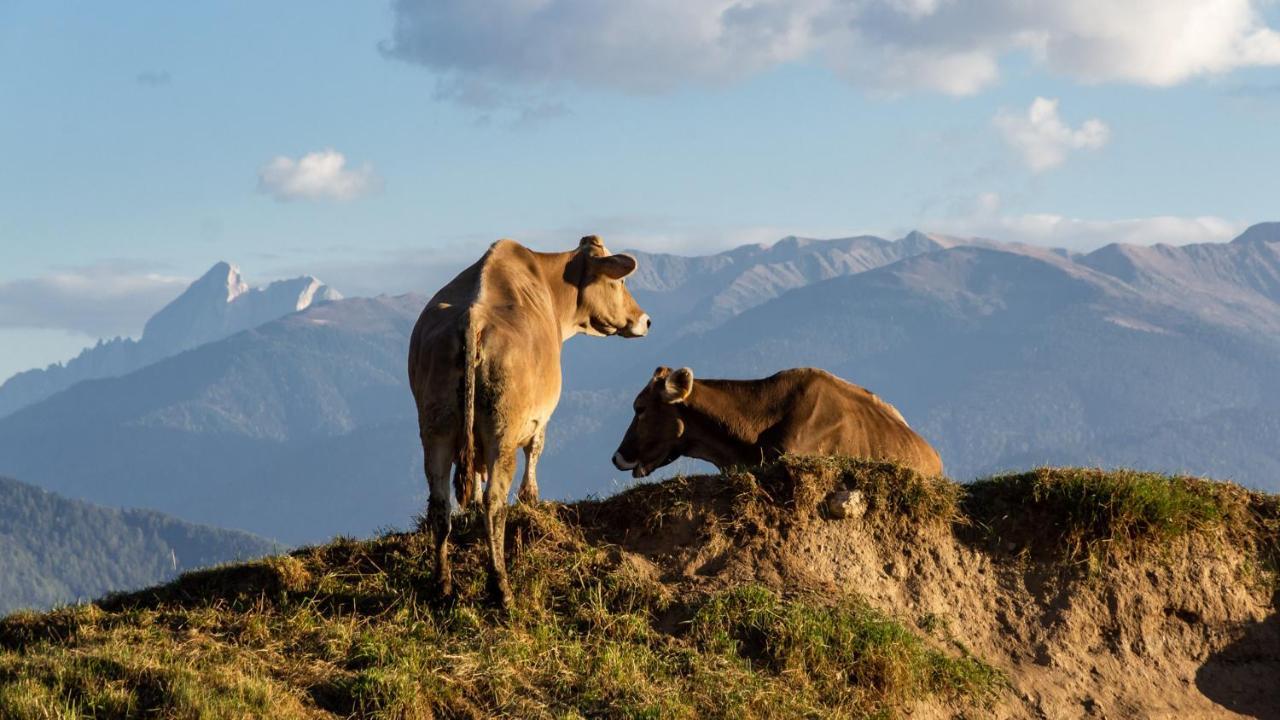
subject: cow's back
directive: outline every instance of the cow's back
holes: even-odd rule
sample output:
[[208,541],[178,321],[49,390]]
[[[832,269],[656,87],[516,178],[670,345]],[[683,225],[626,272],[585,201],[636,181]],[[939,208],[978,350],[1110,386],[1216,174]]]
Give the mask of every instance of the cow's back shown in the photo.
[[530,414],[547,416],[560,394],[559,328],[549,301],[545,280],[537,273],[532,252],[512,241],[499,241],[480,259],[434,295],[421,314],[411,337],[408,372],[424,432],[445,433],[461,426],[465,341],[473,333],[478,349],[476,380],[477,395],[487,401],[477,405],[481,414],[501,413],[503,422]]
[[783,372],[787,376],[782,384],[788,393],[791,406],[790,421],[781,429],[787,437],[781,439],[786,451],[801,454],[842,455],[892,461],[927,475],[939,475],[943,470],[941,460],[933,447],[911,428],[896,408],[868,390],[822,370],[803,368]]

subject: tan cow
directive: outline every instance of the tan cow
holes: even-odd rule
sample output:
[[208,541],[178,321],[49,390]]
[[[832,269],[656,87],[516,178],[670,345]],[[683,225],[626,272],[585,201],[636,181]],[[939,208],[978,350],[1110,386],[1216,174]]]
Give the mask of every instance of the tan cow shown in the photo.
[[944,468],[935,450],[909,427],[898,410],[872,393],[822,370],[807,368],[785,370],[760,380],[695,380],[689,367],[674,371],[660,366],[632,404],[635,415],[613,459],[615,466],[640,478],[682,456],[700,458],[722,469],[738,465],[757,465],[785,454],[838,455],[895,462],[927,475],[940,475]]
[[477,495],[482,478],[489,549],[491,595],[506,608],[511,602],[504,561],[504,535],[507,498],[515,469],[517,448],[526,453],[526,468],[520,492],[521,500],[537,499],[536,467],[548,423],[561,395],[561,343],[576,334],[633,337],[646,335],[651,322],[626,289],[623,279],[636,269],[636,260],[629,255],[611,255],[597,236],[588,236],[570,253],[536,253],[508,239],[495,242],[485,255],[438,292],[423,310],[411,337],[408,366],[410,385],[416,400],[430,494],[427,516],[435,535],[437,591],[443,598],[453,594],[446,546],[451,527],[449,469],[457,461],[458,504],[465,506]]

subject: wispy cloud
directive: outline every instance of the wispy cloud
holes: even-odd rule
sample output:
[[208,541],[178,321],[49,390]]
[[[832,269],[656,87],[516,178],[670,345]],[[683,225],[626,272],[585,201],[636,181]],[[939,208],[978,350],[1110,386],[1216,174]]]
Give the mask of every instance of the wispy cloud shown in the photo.
[[1246,228],[1247,223],[1214,216],[1154,216],[1116,219],[1086,219],[1051,213],[1021,213],[1004,210],[999,194],[987,192],[974,197],[967,212],[948,217],[920,221],[928,230],[962,236],[973,236],[1081,251],[1088,251],[1113,243],[1144,245],[1164,244],[1175,245],[1230,241]]
[[1066,159],[1069,152],[1076,150],[1096,150],[1105,145],[1110,137],[1109,127],[1099,119],[1087,119],[1077,129],[1069,126],[1059,117],[1059,100],[1036,97],[1026,112],[1016,113],[1005,110],[998,113],[993,121],[1006,143],[1017,152],[1030,170],[1037,173],[1043,172],[1061,165]]
[[791,62],[818,62],[858,87],[894,93],[919,89],[958,95],[975,93],[999,80],[1002,61],[1012,56],[1028,57],[1053,74],[1088,83],[1113,82],[1166,86],[1243,67],[1280,65],[1280,34],[1266,24],[1262,0],[1144,0],[1086,4],[1053,0],[985,0],[979,3],[944,0],[802,0],[747,2],[740,0],[640,0],[606,3],[577,0],[493,0],[395,0],[392,36],[382,45],[385,55],[432,68],[453,91],[444,95],[460,101],[574,85],[642,93],[663,92],[690,85],[714,85],[735,81]]
[[188,285],[189,279],[156,272],[144,264],[127,261],[110,261],[83,267],[70,268],[39,277],[20,279],[0,283],[0,328],[31,328],[68,330],[98,337],[137,334],[149,316],[179,294]]
[[326,201],[349,201],[381,188],[381,180],[375,173],[372,165],[367,163],[357,168],[348,168],[344,154],[332,149],[309,153],[295,160],[286,156],[277,156],[260,168],[258,174],[258,190],[282,202],[297,200]]

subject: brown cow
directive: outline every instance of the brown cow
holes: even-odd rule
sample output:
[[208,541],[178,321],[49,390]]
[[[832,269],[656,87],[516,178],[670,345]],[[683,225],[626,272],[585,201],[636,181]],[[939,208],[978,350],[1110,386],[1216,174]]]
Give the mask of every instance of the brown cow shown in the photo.
[[416,400],[430,494],[427,516],[435,535],[437,592],[444,598],[453,594],[446,546],[451,527],[449,469],[457,461],[458,504],[466,506],[478,492],[483,478],[490,565],[489,589],[493,598],[507,608],[511,601],[504,560],[504,536],[507,498],[515,469],[517,448],[526,453],[526,468],[519,497],[525,501],[537,499],[536,464],[544,441],[547,423],[558,402],[561,388],[561,344],[578,333],[638,337],[646,334],[651,322],[626,289],[623,279],[636,269],[636,260],[629,255],[611,255],[597,236],[587,236],[573,252],[537,253],[509,240],[496,241],[479,261],[462,272],[431,299],[415,325],[410,344],[408,366],[410,385]]
[[944,468],[935,450],[909,427],[897,409],[868,391],[821,370],[809,368],[785,370],[760,380],[695,380],[689,367],[674,371],[660,366],[632,404],[635,415],[613,459],[615,466],[640,478],[684,455],[705,460],[722,469],[738,465],[757,465],[785,454],[838,455],[895,462],[927,475],[940,475]]

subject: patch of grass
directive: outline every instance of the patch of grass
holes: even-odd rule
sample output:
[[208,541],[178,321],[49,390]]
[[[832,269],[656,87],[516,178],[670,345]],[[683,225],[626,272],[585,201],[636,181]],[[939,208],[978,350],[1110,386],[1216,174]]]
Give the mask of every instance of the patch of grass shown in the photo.
[[996,535],[1014,537],[1017,545],[1033,545],[1073,560],[1095,559],[1101,554],[1143,543],[1164,543],[1187,534],[1214,528],[1223,528],[1247,514],[1246,499],[1251,494],[1233,485],[1195,478],[1134,471],[1067,468],[1039,468],[1029,472],[999,476],[977,481],[967,486],[962,505],[967,518]]
[[[483,605],[483,550],[476,527],[460,522],[454,574],[460,601],[449,609],[432,607],[420,591],[430,585],[430,536],[398,533],[365,542],[343,540],[283,557],[192,574],[164,587],[41,615],[27,614],[0,620],[0,718],[132,717],[231,718],[253,717],[412,718],[509,716],[522,718],[893,717],[919,698],[936,697],[948,703],[984,703],[999,684],[996,672],[971,657],[949,657],[897,623],[854,601],[829,607],[815,597],[781,598],[753,586],[711,595],[673,598],[671,590],[613,547],[587,542],[570,509],[550,504],[511,509],[509,545],[516,609],[506,618]],[[690,623],[672,623],[666,615],[677,602]]]
[[815,708],[832,708],[847,716],[872,716],[886,707],[901,707],[914,697],[936,696],[945,701],[992,701],[1007,682],[996,669],[970,656],[952,657],[930,647],[901,624],[856,598],[842,598],[830,606],[798,599],[785,599],[761,586],[744,586],[711,598],[693,618],[691,634],[701,649],[725,656],[737,655],[749,668],[767,668],[769,672],[788,679],[795,700]]

